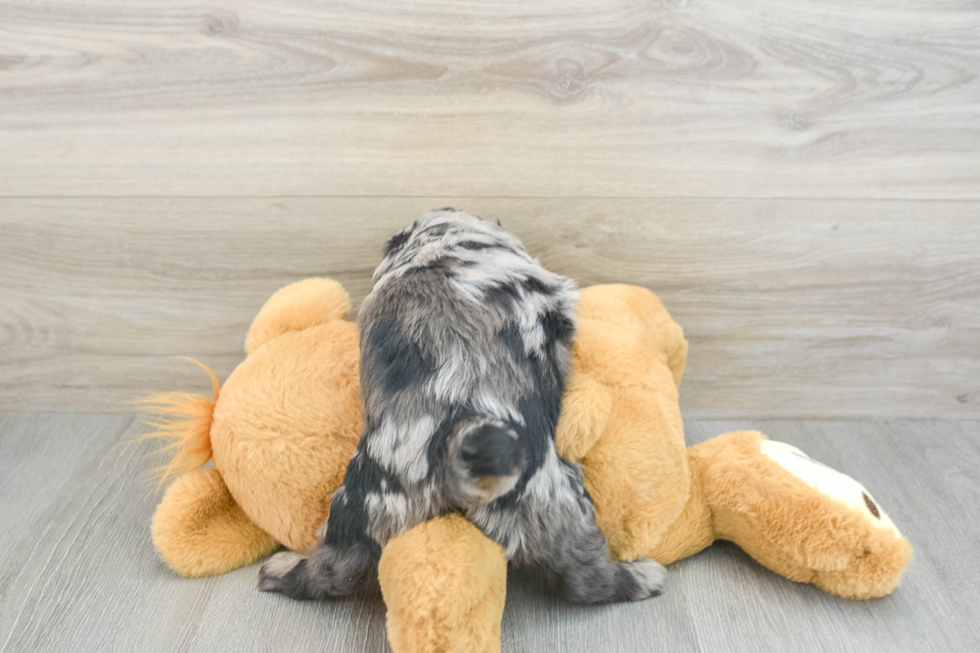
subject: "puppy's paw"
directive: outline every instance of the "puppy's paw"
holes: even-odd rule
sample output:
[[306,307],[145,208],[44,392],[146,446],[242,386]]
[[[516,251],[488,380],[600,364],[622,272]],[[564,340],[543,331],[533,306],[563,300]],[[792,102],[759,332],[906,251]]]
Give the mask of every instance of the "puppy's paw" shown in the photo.
[[287,551],[276,554],[260,566],[258,587],[259,591],[276,591],[292,596],[297,584],[296,572],[298,566],[306,561],[307,557],[299,553]]
[[635,581],[636,586],[630,593],[629,599],[634,601],[646,599],[663,593],[666,579],[666,569],[658,562],[649,558],[645,558],[634,561],[618,563]]

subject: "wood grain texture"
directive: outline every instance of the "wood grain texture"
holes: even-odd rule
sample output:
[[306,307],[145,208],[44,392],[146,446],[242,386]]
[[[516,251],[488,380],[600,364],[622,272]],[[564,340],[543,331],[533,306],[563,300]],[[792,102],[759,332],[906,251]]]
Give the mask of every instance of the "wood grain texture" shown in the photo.
[[[178,580],[158,557],[150,540],[149,521],[159,498],[147,473],[152,445],[128,443],[142,431],[131,416],[43,417],[19,416],[1,418],[0,512],[5,528],[0,531],[0,651],[7,653],[33,651],[105,652],[110,651],[378,651],[384,646],[384,610],[377,587],[368,587],[348,599],[334,603],[287,603],[269,599],[255,590],[256,568],[244,569],[222,577],[191,582]],[[20,523],[13,531],[5,526]]]
[[85,0],[69,3],[2,0],[0,9],[0,196],[219,195],[766,197],[980,199],[980,6],[959,0],[850,2],[845,0],[548,0],[488,3],[481,0],[322,2],[318,0],[278,0],[274,2]]
[[[803,652],[974,652],[980,645],[980,577],[975,552],[980,546],[979,422],[895,421],[857,422],[739,421],[687,423],[690,444],[732,429],[758,428],[859,479],[876,495],[917,550],[902,584],[890,597],[864,602],[841,600],[808,586],[794,584],[760,567],[734,545],[718,544],[695,557],[670,565],[666,594],[643,603],[600,607],[573,606],[559,600],[554,580],[542,570],[520,570],[510,573],[502,639],[504,653],[527,651],[648,653],[652,651]],[[346,600],[300,603],[255,591],[255,566],[212,579],[179,580],[158,559],[150,541],[149,522],[158,496],[144,475],[155,461],[143,459],[152,445],[124,443],[142,432],[131,417],[123,415],[0,415],[0,624],[0,653],[119,651],[259,652],[281,650],[368,653],[387,650],[383,605],[376,585],[368,585]]]
[[249,323],[267,297],[279,287],[309,276],[331,276],[345,284],[357,305],[369,289],[371,272],[380,259],[380,243],[422,211],[451,203],[504,223],[549,267],[587,284],[625,282],[652,288],[685,329],[692,348],[681,396],[687,418],[880,416],[980,418],[980,205],[972,202],[810,201],[792,200],[549,200],[412,198],[0,199],[0,410],[116,411],[151,391],[209,390],[207,378],[194,366],[171,358],[179,354],[197,357],[225,377],[243,357],[243,342]]

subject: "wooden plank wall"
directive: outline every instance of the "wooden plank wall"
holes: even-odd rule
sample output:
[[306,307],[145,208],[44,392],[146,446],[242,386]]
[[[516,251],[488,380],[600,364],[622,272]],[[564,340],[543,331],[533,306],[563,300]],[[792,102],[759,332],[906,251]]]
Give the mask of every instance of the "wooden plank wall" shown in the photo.
[[271,2],[104,0],[34,2],[0,0],[0,410],[119,411],[150,390],[206,389],[198,370],[171,358],[179,353],[199,357],[225,376],[241,358],[244,332],[263,300],[279,286],[307,276],[332,275],[363,298],[383,239],[425,209],[451,204],[501,221],[549,266],[586,284],[628,281],[653,288],[686,329],[693,348],[681,398],[686,415],[699,418],[980,417],[980,7],[950,1],[738,0],[451,2],[276,0]]

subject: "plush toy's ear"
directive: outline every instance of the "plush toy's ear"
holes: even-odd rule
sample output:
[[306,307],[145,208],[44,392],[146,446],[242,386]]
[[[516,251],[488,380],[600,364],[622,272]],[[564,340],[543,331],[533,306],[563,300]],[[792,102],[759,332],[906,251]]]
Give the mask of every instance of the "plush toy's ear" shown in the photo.
[[168,489],[153,518],[151,531],[154,543],[162,557],[170,567],[183,576],[194,577],[221,574],[251,563],[257,559],[272,552],[277,546],[277,542],[248,518],[234,500],[217,470],[211,469],[199,469],[180,476]]
[[683,334],[683,329],[672,318],[658,297],[643,287],[621,284],[591,286],[582,290],[579,315],[580,319],[595,319],[602,322],[627,325],[641,324],[646,337],[650,339],[650,344],[661,353],[674,378],[674,384],[679,386],[686,366],[688,344]]
[[459,515],[447,515],[421,524],[388,542],[383,551],[378,569],[382,592],[387,606],[388,637],[393,650],[398,653],[491,653],[500,651],[500,630],[506,590],[506,557],[500,545],[488,539],[472,524]]
[[294,283],[279,290],[266,302],[253,322],[246,337],[245,350],[250,354],[257,348],[268,341],[289,331],[297,331],[328,322],[344,318],[349,314],[351,307],[349,296],[341,284],[331,279],[319,278],[312,278]]

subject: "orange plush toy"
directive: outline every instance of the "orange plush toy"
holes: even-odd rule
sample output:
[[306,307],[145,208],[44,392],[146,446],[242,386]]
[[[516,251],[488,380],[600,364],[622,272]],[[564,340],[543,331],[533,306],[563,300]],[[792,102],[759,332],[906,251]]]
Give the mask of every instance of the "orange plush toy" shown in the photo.
[[[688,352],[682,331],[651,292],[635,286],[609,285],[582,290],[574,372],[566,392],[556,440],[560,453],[581,465],[612,555],[622,560],[650,556],[665,564],[698,552],[717,539],[733,540],[764,566],[792,580],[810,583],[845,598],[867,598],[885,595],[895,588],[912,553],[909,545],[869,492],[853,479],[812,460],[794,447],[766,439],[760,432],[730,432],[687,449],[678,404],[678,389]],[[218,574],[255,561],[282,544],[297,550],[311,550],[360,433],[362,408],[358,384],[358,340],[356,326],[344,320],[351,307],[345,290],[333,280],[311,279],[281,289],[263,307],[246,336],[246,358],[212,397],[178,394],[155,397],[149,411],[171,417],[159,422],[160,434],[172,439],[176,454],[165,471],[179,476],[167,491],[152,521],[153,540],[163,559],[185,577]],[[378,572],[388,611],[388,637],[396,652],[499,651],[507,566],[502,549],[459,516],[446,516],[426,522],[391,540],[383,550]],[[213,468],[197,468],[213,458]]]

